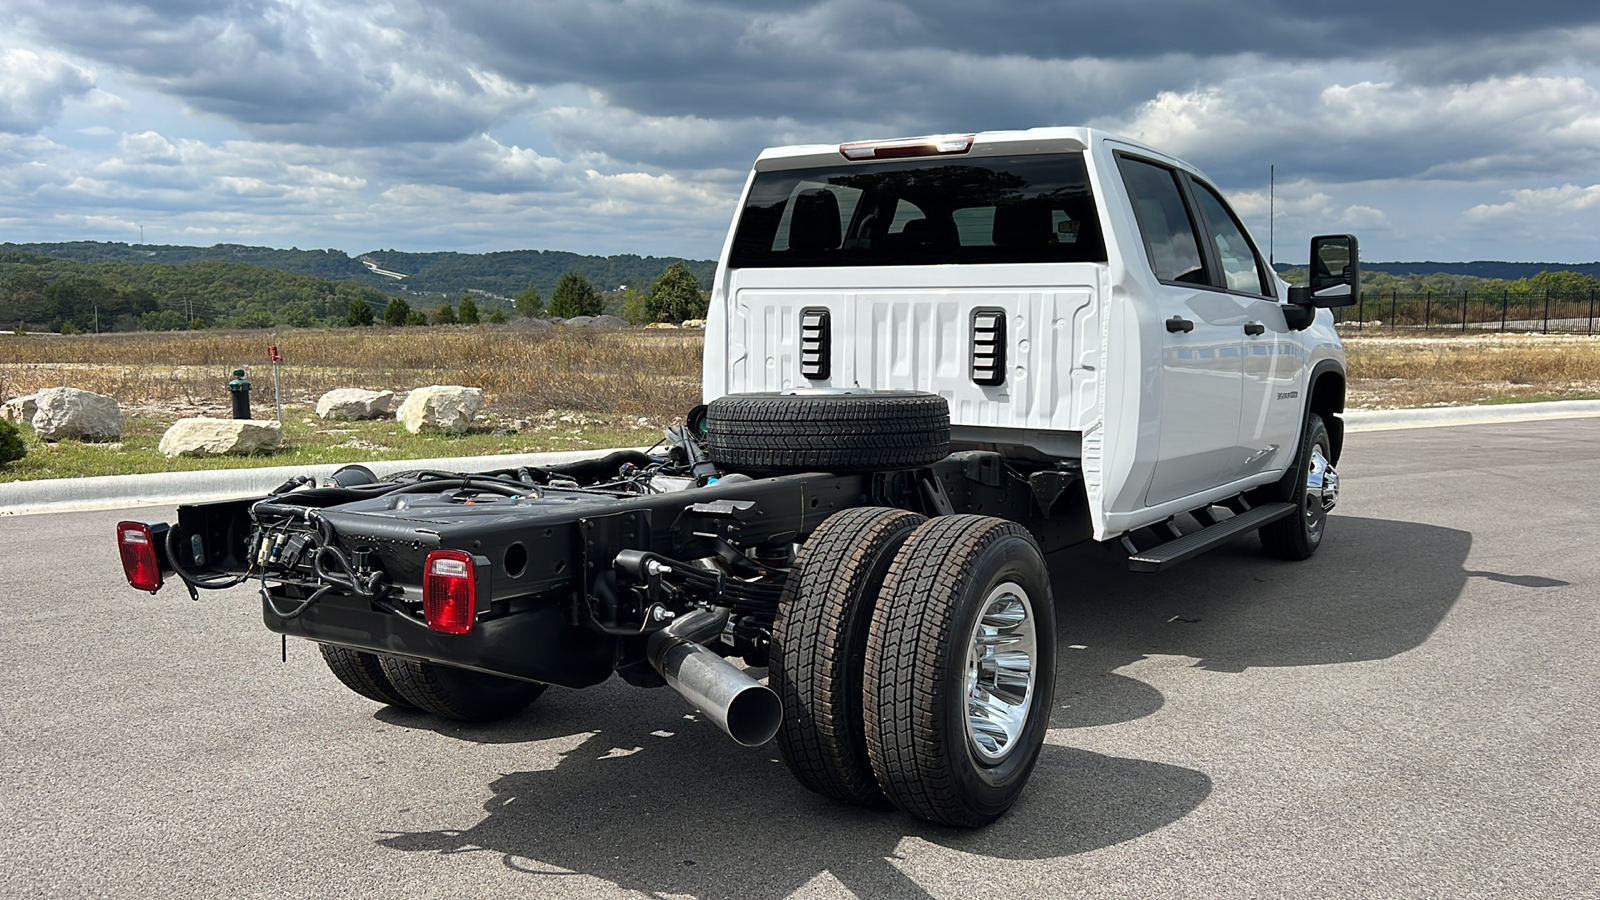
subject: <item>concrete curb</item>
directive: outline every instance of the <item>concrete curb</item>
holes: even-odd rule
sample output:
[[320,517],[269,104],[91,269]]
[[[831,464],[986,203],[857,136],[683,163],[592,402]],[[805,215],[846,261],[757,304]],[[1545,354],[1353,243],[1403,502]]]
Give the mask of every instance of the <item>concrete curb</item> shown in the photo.
[[[0,483],[0,516],[123,508],[150,505],[172,505],[265,494],[296,475],[326,477],[346,463],[54,479]],[[371,461],[355,460],[380,476],[409,469],[438,469],[450,471],[476,471],[505,468],[556,465],[605,454],[609,449],[417,460]]]
[[1475,406],[1385,410],[1352,410],[1343,415],[1348,433],[1479,424],[1524,422],[1557,419],[1600,417],[1600,400],[1538,402]]
[[[264,494],[296,475],[327,476],[343,464],[315,465],[92,477],[0,483],[0,516],[123,508],[150,505],[171,505]],[[1347,434],[1416,428],[1538,421],[1556,419],[1600,417],[1600,399],[1480,406],[1385,410],[1354,410],[1344,414]],[[607,449],[545,453],[400,461],[362,462],[380,476],[399,471],[424,468],[463,471],[553,465],[604,454]]]

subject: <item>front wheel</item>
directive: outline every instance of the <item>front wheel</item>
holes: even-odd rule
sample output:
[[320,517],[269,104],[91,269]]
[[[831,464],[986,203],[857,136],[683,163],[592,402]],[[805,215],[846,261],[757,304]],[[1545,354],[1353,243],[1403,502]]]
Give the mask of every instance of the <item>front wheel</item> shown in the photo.
[[952,826],[979,827],[999,817],[1017,800],[1035,766],[1048,725],[1055,679],[1055,620],[1050,581],[1039,547],[1027,530],[1012,522],[983,516],[959,515],[934,518],[914,532],[896,554],[873,613],[865,669],[864,715],[869,756],[880,788],[895,806],[917,817]]
[[1316,552],[1323,538],[1328,514],[1337,502],[1340,478],[1331,461],[1331,438],[1320,414],[1308,414],[1307,423],[1295,464],[1279,482],[1264,489],[1260,499],[1294,503],[1297,509],[1296,513],[1262,527],[1258,532],[1264,551],[1273,558],[1296,561],[1307,559]]

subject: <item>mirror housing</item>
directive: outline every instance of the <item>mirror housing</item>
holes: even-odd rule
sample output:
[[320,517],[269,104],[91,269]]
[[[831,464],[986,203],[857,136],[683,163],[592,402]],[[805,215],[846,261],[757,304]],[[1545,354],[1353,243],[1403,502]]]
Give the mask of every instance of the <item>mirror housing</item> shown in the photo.
[[1360,301],[1360,278],[1359,245],[1355,235],[1320,235],[1312,238],[1310,244],[1310,280],[1308,284],[1292,286],[1289,291],[1289,302],[1293,305],[1316,308],[1330,308],[1354,305]]

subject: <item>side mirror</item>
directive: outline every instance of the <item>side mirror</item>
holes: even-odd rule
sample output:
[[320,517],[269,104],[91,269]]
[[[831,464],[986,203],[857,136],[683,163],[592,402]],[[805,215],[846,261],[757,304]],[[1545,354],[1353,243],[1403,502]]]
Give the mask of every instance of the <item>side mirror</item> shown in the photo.
[[1289,292],[1289,303],[1307,307],[1328,308],[1354,305],[1360,301],[1360,270],[1358,241],[1354,235],[1322,235],[1311,238],[1310,246],[1310,280],[1308,284],[1292,286]]

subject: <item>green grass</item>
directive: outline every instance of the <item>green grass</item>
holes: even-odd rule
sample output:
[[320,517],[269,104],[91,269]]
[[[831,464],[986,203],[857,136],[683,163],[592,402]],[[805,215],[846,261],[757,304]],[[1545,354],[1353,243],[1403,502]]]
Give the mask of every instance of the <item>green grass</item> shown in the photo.
[[461,435],[411,434],[397,421],[337,422],[319,420],[304,407],[285,406],[285,441],[279,452],[244,457],[166,458],[157,448],[168,421],[139,417],[127,418],[121,443],[42,442],[28,428],[22,428],[28,451],[26,458],[0,467],[0,482],[40,479],[166,472],[492,455],[650,445],[661,438],[661,423],[638,424],[638,418],[584,414],[546,415],[532,420],[532,426],[514,433],[498,433],[486,428]]

